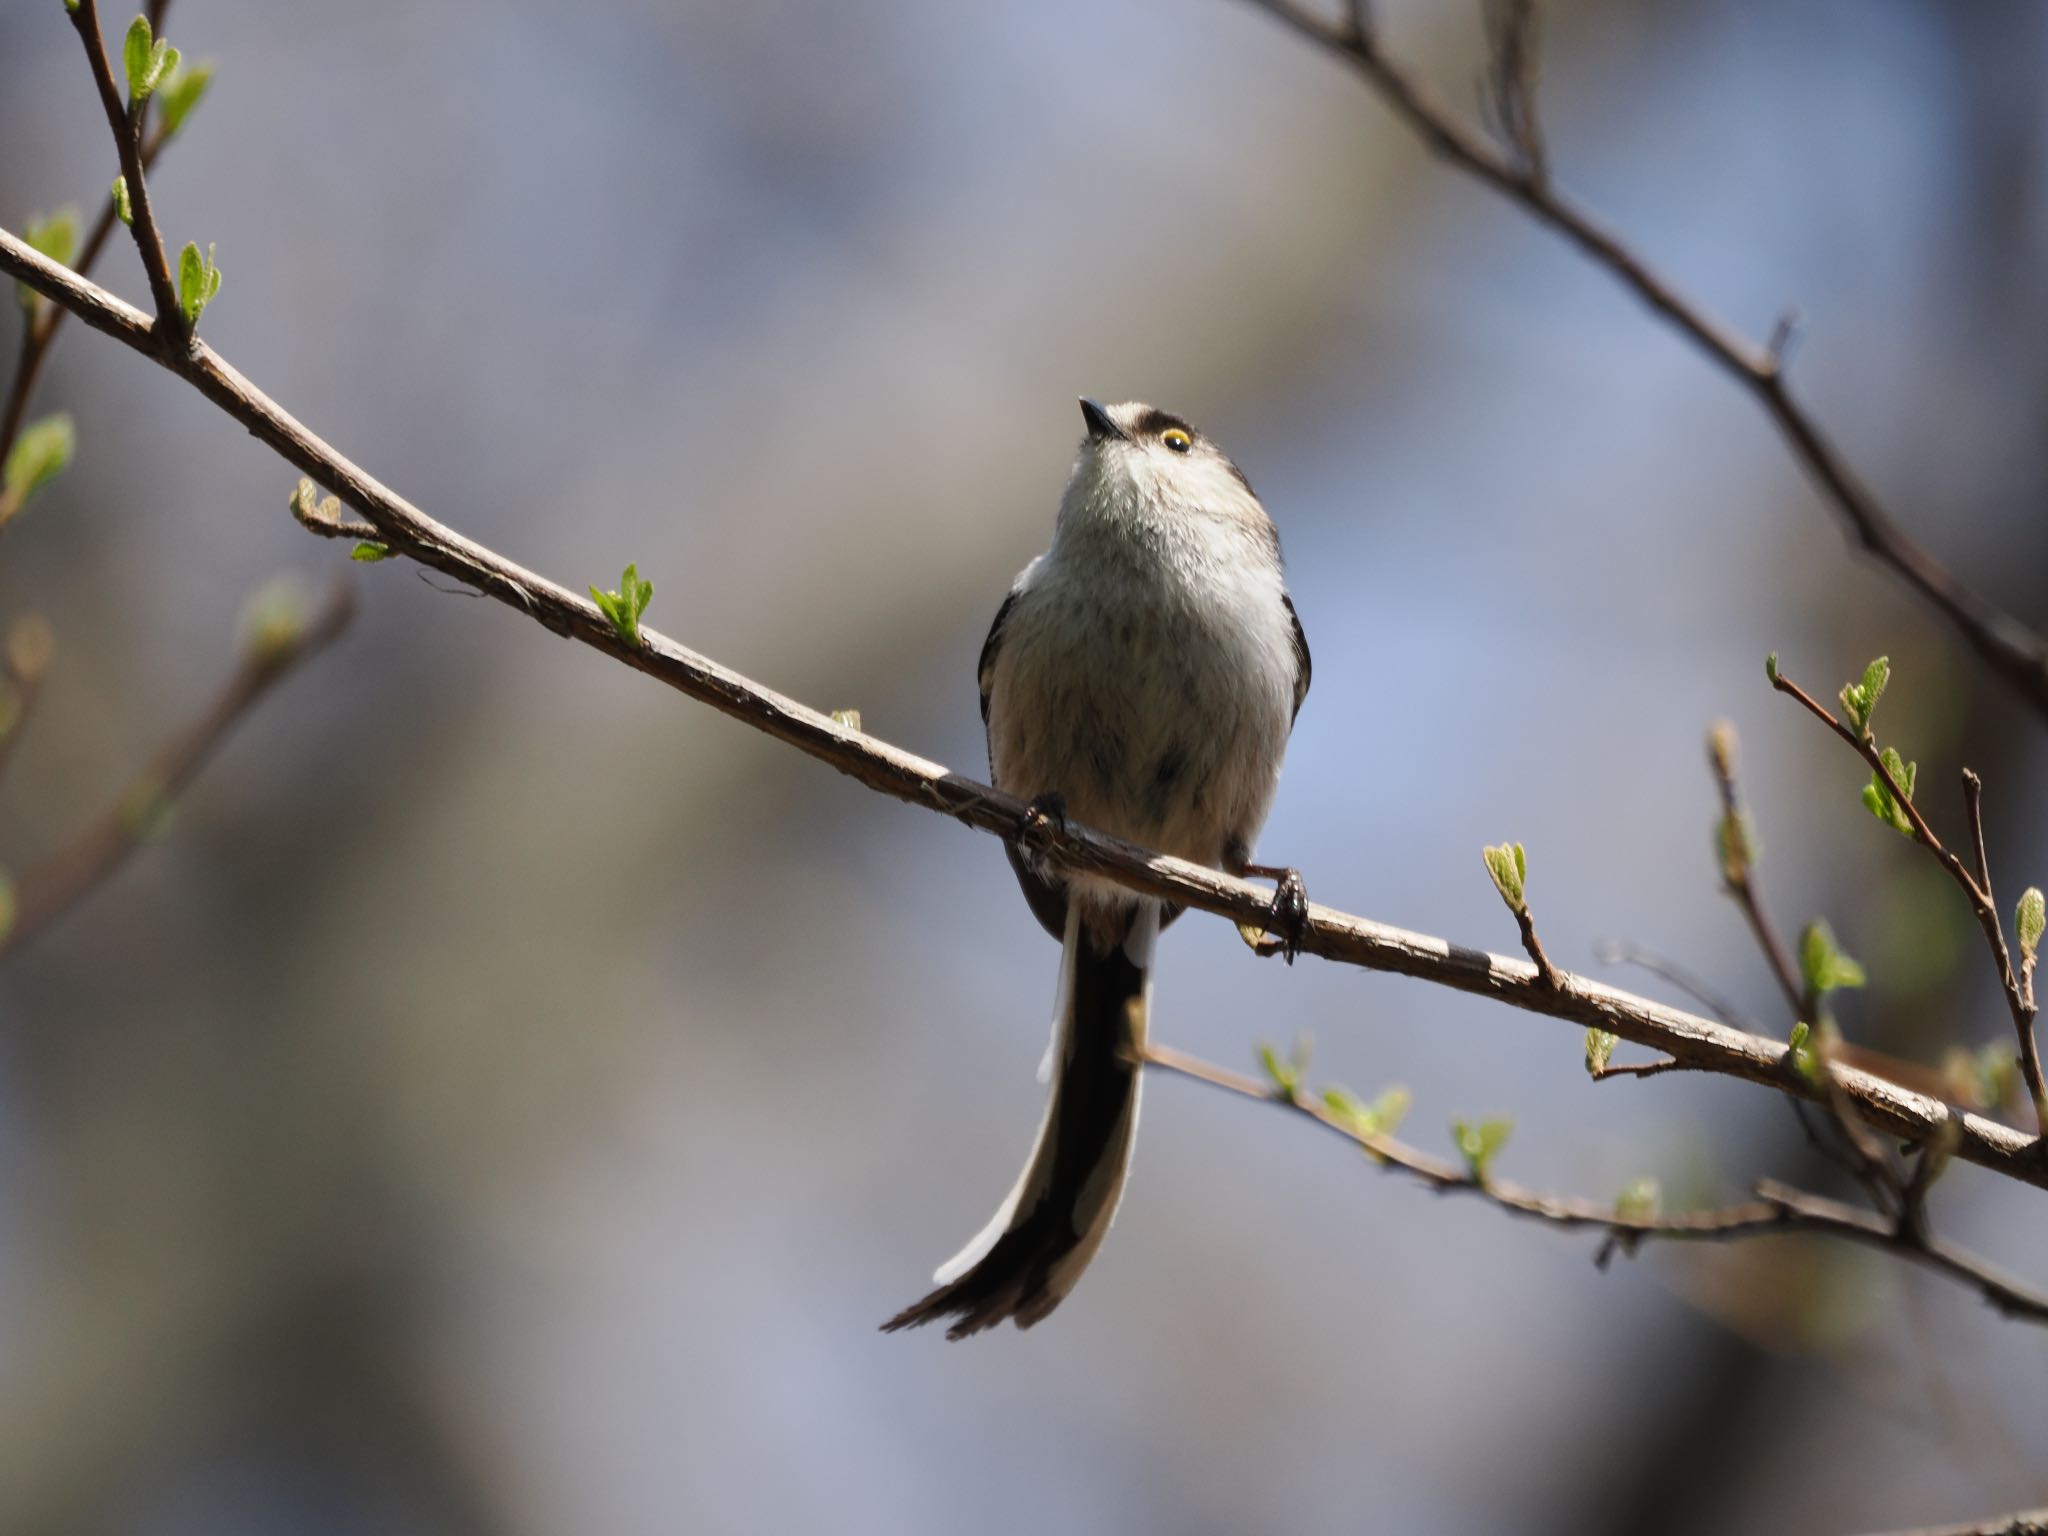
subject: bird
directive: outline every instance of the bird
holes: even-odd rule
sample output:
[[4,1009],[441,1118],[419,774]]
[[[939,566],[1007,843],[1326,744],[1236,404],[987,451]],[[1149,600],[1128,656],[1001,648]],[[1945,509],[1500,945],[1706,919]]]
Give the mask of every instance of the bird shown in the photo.
[[[1274,801],[1286,746],[1311,680],[1311,653],[1285,581],[1278,530],[1245,476],[1224,452],[1185,418],[1140,402],[1107,405],[1082,397],[1085,432],[1061,501],[1050,547],[1024,567],[1001,604],[980,654],[977,679],[993,784],[1028,801],[1036,818],[1062,825],[1071,820],[1210,868],[1277,881],[1268,945],[1293,960],[1307,916],[1299,872],[1252,863],[1253,844]],[[1181,908],[1080,871],[1058,868],[1013,836],[1005,850],[1033,916],[1062,946],[1044,1116],[1023,1174],[985,1229],[933,1275],[937,1288],[881,1325],[888,1332],[952,1318],[947,1337],[958,1340],[1009,1321],[1028,1329],[1060,1306],[1100,1248],[1121,1200],[1137,1124],[1155,942]]]

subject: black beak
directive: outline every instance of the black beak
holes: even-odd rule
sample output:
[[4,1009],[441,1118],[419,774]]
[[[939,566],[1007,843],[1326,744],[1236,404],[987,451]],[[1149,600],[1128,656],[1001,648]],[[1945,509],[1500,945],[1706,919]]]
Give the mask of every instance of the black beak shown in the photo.
[[1091,397],[1081,397],[1079,403],[1091,440],[1099,441],[1105,438],[1113,438],[1128,441],[1128,434],[1115,423],[1101,403]]

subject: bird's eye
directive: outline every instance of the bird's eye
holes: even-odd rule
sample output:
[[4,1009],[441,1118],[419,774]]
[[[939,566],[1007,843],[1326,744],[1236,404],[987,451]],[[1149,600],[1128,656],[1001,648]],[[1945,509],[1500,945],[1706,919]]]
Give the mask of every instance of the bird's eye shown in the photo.
[[1192,438],[1188,432],[1177,427],[1168,429],[1161,434],[1161,440],[1170,449],[1178,453],[1184,454],[1190,451],[1192,444]]

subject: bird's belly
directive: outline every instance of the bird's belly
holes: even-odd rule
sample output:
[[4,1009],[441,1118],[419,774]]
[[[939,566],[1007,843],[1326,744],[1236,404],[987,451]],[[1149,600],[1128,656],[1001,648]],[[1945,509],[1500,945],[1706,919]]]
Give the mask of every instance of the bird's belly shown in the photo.
[[1172,854],[1213,866],[1224,863],[1227,847],[1249,847],[1270,806],[1290,722],[1292,677],[1268,654],[1274,646],[1253,625],[1197,620],[1184,610],[1092,609],[1054,601],[1011,625],[991,683],[989,734],[992,773],[998,786],[1028,798],[1057,793],[1074,820]]

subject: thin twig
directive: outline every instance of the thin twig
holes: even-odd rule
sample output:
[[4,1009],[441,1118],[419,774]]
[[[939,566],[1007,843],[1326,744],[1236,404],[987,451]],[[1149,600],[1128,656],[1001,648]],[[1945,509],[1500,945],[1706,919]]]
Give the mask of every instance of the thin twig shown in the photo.
[[155,220],[149,196],[143,154],[143,130],[148,100],[125,106],[113,76],[103,44],[95,0],[82,0],[69,14],[83,44],[117,150],[130,199],[132,217],[131,228],[148,280],[164,346],[173,347],[188,340],[162,237]]
[[1908,1236],[1873,1213],[1769,1181],[1758,1184],[1756,1200],[1737,1206],[1667,1215],[1623,1213],[1613,1204],[1541,1193],[1490,1176],[1482,1179],[1470,1168],[1424,1152],[1381,1132],[1362,1128],[1347,1117],[1300,1093],[1284,1094],[1265,1082],[1152,1042],[1143,1052],[1146,1064],[1245,1097],[1279,1106],[1309,1119],[1369,1152],[1384,1166],[1400,1170],[1439,1192],[1472,1194],[1511,1214],[1560,1227],[1599,1230],[1626,1253],[1645,1241],[1727,1241],[1792,1232],[1824,1233],[1893,1253],[1971,1287],[2003,1315],[2048,1325],[2048,1295],[2028,1288],[1980,1258],[1938,1239]]
[[1736,1029],[1758,1034],[1756,1026],[1721,993],[1682,964],[1658,952],[1628,941],[1603,939],[1594,945],[1595,958],[1603,965],[1628,965],[1658,976],[1689,996],[1722,1022]]
[[17,619],[9,628],[0,656],[0,702],[0,748],[0,777],[4,775],[25,733],[54,653],[54,638],[48,623],[38,616],[30,615]]
[[1535,929],[1532,915],[1526,901],[1515,912],[1523,948],[1534,964],[1539,978],[1544,985],[1554,988],[1561,986],[1560,973],[1549,960]]
[[[0,405],[0,461],[11,451],[26,417],[28,403],[61,323],[69,312],[62,306],[43,302],[24,326],[17,362],[4,405]],[[72,266],[81,274],[90,273],[119,219],[111,193],[106,199]],[[152,166],[171,136],[160,119],[147,137],[141,151],[144,168]]]
[[[159,353],[148,316],[0,229],[0,271],[70,308],[82,321],[180,376],[304,474],[328,486],[371,522],[392,549],[505,603],[554,633],[575,639],[851,776],[866,787],[1003,837],[1037,836],[1050,857],[1068,868],[1098,874],[1132,890],[1260,928],[1271,920],[1272,892],[1257,884],[1137,846],[1073,822],[1042,830],[1030,804],[851,727],[765,687],[643,625],[637,647],[624,640],[589,599],[524,568],[432,519],[328,445],[261,392],[200,338],[188,352]],[[1820,1090],[1785,1066],[1783,1044],[1566,972],[1545,986],[1532,965],[1312,904],[1303,932],[1303,952],[1368,969],[1408,975],[1586,1027],[1594,1026],[1697,1068],[1813,1100]],[[1926,1141],[1952,1121],[1962,1125],[1959,1158],[2048,1189],[2048,1160],[2032,1155],[2034,1140],[1998,1122],[1854,1068],[1836,1065],[1827,1072],[1870,1123],[1906,1141]]]
[[1249,0],[1258,7],[1355,68],[1383,103],[1433,152],[1522,207],[1603,268],[1736,380],[1767,412],[1856,541],[1941,611],[1997,675],[2048,720],[2048,638],[1967,585],[1907,534],[1850,465],[1787,385],[1782,356],[1792,333],[1783,325],[1769,345],[1760,345],[1710,315],[1589,211],[1556,190],[1547,173],[1539,175],[1459,120],[1421,81],[1387,52],[1377,30],[1329,20],[1298,0]]
[[0,955],[30,940],[106,881],[149,835],[150,830],[250,710],[275,683],[338,636],[353,616],[355,605],[351,583],[337,579],[317,609],[286,633],[247,641],[234,671],[209,706],[165,745],[112,808],[18,882],[13,924],[0,934]]
[[1943,844],[1885,762],[1872,734],[1851,728],[1773,665],[1770,674],[1773,687],[1796,701],[1857,752],[1907,818],[1913,840],[1927,850],[1949,874],[1963,894],[1984,935],[2018,1040],[2021,1070],[2041,1128],[2048,1133],[2048,1089],[2034,1028],[2036,1009],[2012,961],[2001,918],[1993,899],[1981,828],[1981,783],[1975,774],[1965,770],[1965,794],[1974,833],[1979,874],[1974,874],[1961,858]]
[[1724,812],[1719,841],[1724,889],[1737,902],[1786,999],[1794,1021],[1810,1016],[1812,1005],[1790,951],[1769,914],[1755,876],[1752,824],[1740,794],[1737,770],[1737,742],[1733,726],[1724,721],[1715,723],[1708,734],[1708,757]]

